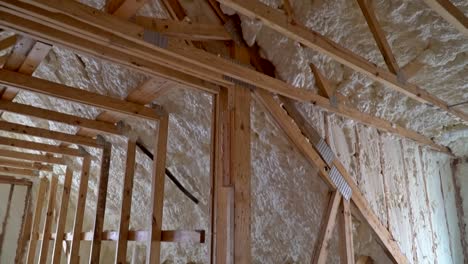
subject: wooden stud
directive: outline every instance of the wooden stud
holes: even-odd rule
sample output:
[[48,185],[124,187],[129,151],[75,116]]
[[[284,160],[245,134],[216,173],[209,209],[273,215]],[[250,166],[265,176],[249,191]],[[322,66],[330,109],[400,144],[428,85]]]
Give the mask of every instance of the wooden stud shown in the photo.
[[32,186],[32,181],[25,179],[18,179],[8,175],[0,175],[0,184],[6,184],[19,185],[28,186]]
[[27,264],[31,264],[34,263],[36,252],[36,248],[38,240],[39,227],[41,219],[43,208],[44,196],[46,192],[47,186],[47,179],[42,178],[39,184],[34,212],[34,215],[30,237],[30,239],[26,261]]
[[9,167],[0,167],[0,173],[4,174],[20,176],[33,177],[37,177],[39,176],[39,172],[34,170],[25,169]]
[[61,123],[79,127],[83,128],[92,129],[92,130],[116,135],[120,134],[117,127],[112,123],[102,122],[71,115],[49,110],[22,104],[11,102],[4,100],[0,100],[0,110],[4,111],[37,118],[44,120],[48,120]]
[[342,263],[349,264],[355,264],[354,253],[352,226],[352,219],[350,206],[350,202],[342,198],[342,211],[340,215],[341,220],[342,224],[341,226],[342,228],[340,233],[345,236],[342,240],[341,247],[341,251]]
[[318,237],[318,241],[314,255],[312,263],[316,263],[323,264],[327,263],[327,259],[330,243],[333,233],[340,204],[342,199],[342,195],[338,191],[334,191],[331,197],[325,214],[323,217],[323,223]]
[[141,16],[137,16],[135,22],[137,24],[149,30],[155,31],[171,37],[176,37],[188,40],[202,41],[211,40],[231,40],[231,37],[223,26],[219,25],[205,24],[193,23],[185,21],[178,21],[167,19],[160,19],[148,17]]
[[18,168],[30,169],[46,171],[51,172],[53,171],[53,166],[48,164],[44,164],[36,162],[30,162],[18,160],[14,160],[5,158],[0,158],[0,166],[4,166]]
[[[100,174],[98,186],[98,190],[96,206],[96,212],[94,222],[93,237],[91,247],[90,259],[90,263],[100,263],[101,241],[102,240],[101,235],[103,231],[106,203],[107,194],[111,155],[112,145],[108,142],[101,138],[103,147],[101,158]],[[60,234],[64,232],[56,232]]]
[[10,187],[8,195],[8,199],[6,202],[7,208],[6,206],[5,214],[2,224],[2,232],[0,235],[0,250],[3,250],[3,244],[5,237],[6,232],[6,228],[8,220],[10,213],[12,201],[13,194],[15,185],[11,184],[10,183]]
[[111,14],[122,19],[128,20],[129,19],[134,16],[134,14],[148,1],[146,0],[111,0],[106,2],[106,11]]
[[15,263],[23,263],[23,261],[25,246],[27,239],[28,236],[30,236],[32,216],[32,212],[31,210],[32,204],[31,197],[32,187],[32,183],[30,180],[28,185],[27,183],[27,191],[25,199],[25,205],[24,212],[22,218],[22,224],[18,238],[15,259]]
[[125,174],[122,189],[122,200],[120,213],[119,234],[117,243],[116,256],[116,263],[121,264],[126,264],[127,240],[129,229],[131,210],[131,205],[133,186],[134,175],[135,171],[136,145],[136,139],[134,138],[128,140],[127,151],[127,156]]
[[10,36],[1,40],[0,41],[0,51],[2,51],[9,48],[15,44],[17,40],[17,36],[15,35],[11,35],[13,36]]
[[319,94],[324,97],[330,99],[335,96],[336,91],[335,90],[331,85],[328,80],[322,74],[319,70],[314,64],[310,64],[310,67],[315,79],[316,85],[319,90]]
[[13,133],[44,138],[55,140],[67,143],[79,145],[83,145],[91,147],[99,148],[101,146],[95,141],[97,140],[87,137],[75,135],[54,131],[44,129],[40,128],[22,125],[14,123],[4,122],[6,121],[0,121],[0,130]]
[[[49,191],[48,202],[45,221],[43,231],[43,237],[49,237],[51,232],[54,213],[56,198],[56,193],[58,177],[52,174],[49,186]],[[48,255],[49,243],[49,239],[42,239],[40,247],[39,256],[39,264],[46,264]]]
[[121,100],[75,88],[26,75],[5,70],[0,70],[0,83],[7,86],[13,86],[22,89],[43,94],[54,97],[104,109],[105,110],[117,112],[132,117],[139,117],[154,120],[158,120],[159,118],[158,114],[144,106]]
[[66,165],[66,163],[64,159],[51,156],[34,154],[19,152],[4,149],[0,149],[0,157],[5,157],[13,159],[25,160],[39,162],[47,163],[51,164]]
[[429,6],[449,23],[451,24],[463,34],[468,37],[468,19],[462,11],[457,8],[454,4],[452,4],[450,0],[424,0],[427,5]]
[[167,112],[159,121],[157,137],[154,144],[154,153],[157,153],[153,163],[151,187],[151,214],[149,219],[151,224],[148,240],[146,260],[148,264],[160,264],[160,245],[163,215],[164,187],[167,146],[168,128],[169,118]]
[[357,0],[357,1],[364,16],[373,36],[382,55],[389,69],[392,73],[397,75],[400,74],[400,69],[397,62],[395,57],[393,54],[384,32],[381,27],[375,14],[373,6],[372,0]]
[[357,259],[356,264],[374,264],[374,262],[371,257],[367,256],[361,256]]
[[0,145],[8,146],[18,148],[33,150],[45,152],[53,154],[57,154],[75,156],[80,157],[84,155],[82,151],[78,149],[74,149],[61,146],[52,145],[41,143],[31,141],[21,140],[13,138],[1,137],[0,135]]
[[[64,180],[63,187],[62,195],[60,199],[60,207],[58,213],[56,228],[55,233],[62,234],[64,233],[67,215],[70,195],[71,191],[71,187],[73,175],[73,171],[68,167],[67,167]],[[51,264],[59,264],[60,262],[62,251],[62,244],[63,240],[56,237],[54,241],[52,252],[52,257]]]
[[78,198],[76,204],[76,208],[73,227],[73,237],[71,241],[71,247],[70,256],[68,262],[70,264],[77,264],[79,259],[79,255],[80,241],[79,237],[82,231],[83,220],[87,194],[88,186],[89,173],[91,160],[89,156],[85,156],[83,159],[82,172],[81,171],[80,183],[78,193]]

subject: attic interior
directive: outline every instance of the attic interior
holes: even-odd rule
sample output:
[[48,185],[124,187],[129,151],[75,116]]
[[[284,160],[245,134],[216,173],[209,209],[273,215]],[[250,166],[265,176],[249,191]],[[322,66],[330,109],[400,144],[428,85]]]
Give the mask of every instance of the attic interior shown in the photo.
[[359,263],[468,263],[468,39],[468,1],[462,0],[123,0],[0,0],[0,263]]

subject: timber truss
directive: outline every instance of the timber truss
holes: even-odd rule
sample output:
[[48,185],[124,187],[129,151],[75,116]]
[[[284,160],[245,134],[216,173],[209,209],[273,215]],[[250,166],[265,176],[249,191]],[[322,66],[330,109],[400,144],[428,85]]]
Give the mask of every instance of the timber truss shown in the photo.
[[[145,241],[147,246],[146,263],[160,263],[160,242],[204,242],[204,231],[162,230],[166,151],[169,115],[162,107],[146,107],[154,100],[170,90],[170,86],[155,87],[153,78],[131,91],[126,100],[119,100],[31,76],[53,45],[122,65],[155,78],[161,78],[212,94],[213,112],[211,167],[212,191],[211,196],[210,259],[212,263],[251,263],[251,189],[250,136],[250,105],[252,97],[262,105],[297,148],[318,171],[320,176],[331,190],[329,205],[323,217],[323,224],[313,256],[313,263],[326,263],[328,246],[339,215],[343,236],[342,257],[346,263],[354,263],[351,215],[364,219],[371,227],[391,259],[398,264],[408,262],[389,232],[375,214],[346,169],[331,150],[328,144],[296,107],[295,101],[312,104],[325,110],[413,141],[420,145],[451,155],[450,150],[419,133],[350,107],[315,65],[311,66],[320,94],[292,86],[276,78],[270,64],[259,57],[257,49],[248,47],[243,43],[237,18],[224,15],[220,8],[220,3],[246,16],[260,20],[263,24],[308,47],[326,55],[348,67],[417,101],[440,109],[467,123],[468,115],[408,81],[414,71],[399,67],[368,0],[357,0],[389,69],[380,68],[354,53],[298,23],[288,0],[284,0],[283,11],[268,7],[255,0],[205,0],[209,9],[217,15],[219,25],[187,23],[185,11],[176,0],[161,0],[171,18],[163,20],[135,15],[145,1],[109,0],[104,11],[97,10],[73,0],[0,0],[0,27],[16,34],[0,41],[1,50],[12,47],[10,53],[0,58],[0,83],[3,87],[0,110],[79,127],[75,135],[1,121],[0,130],[62,142],[57,145],[0,137],[0,167],[0,183],[28,186],[27,205],[25,217],[18,243],[17,262],[46,263],[48,250],[52,247],[52,263],[59,263],[62,252],[62,243],[66,241],[68,263],[79,263],[80,241],[91,241],[90,263],[99,263],[101,243],[106,240],[116,242],[116,263],[125,263],[128,241]],[[155,139],[151,191],[151,211],[148,216],[151,224],[146,230],[129,230],[131,202],[137,147],[153,159],[152,153],[135,137],[125,135],[117,124],[125,115],[158,123]],[[126,136],[128,142],[119,231],[104,231],[103,226],[112,146],[100,134]],[[102,113],[94,120],[12,102],[20,89],[102,109]],[[100,173],[93,231],[82,231],[91,159],[100,159]],[[64,156],[81,160],[82,165],[72,233],[64,233],[73,173]],[[467,35],[467,18],[447,0],[425,0],[430,6],[463,33]],[[210,52],[209,41],[226,44],[229,60]],[[62,197],[55,197],[58,186],[55,166],[65,166]],[[100,149],[101,157],[92,157],[83,147]],[[34,200],[30,192],[32,184],[37,184],[37,194]],[[9,147],[37,151],[41,154],[10,150]],[[56,219],[52,216],[56,200],[60,203]],[[369,259],[363,256],[357,261],[368,264]],[[44,205],[47,213],[42,215]],[[56,229],[52,230],[54,220]],[[39,256],[35,254],[38,246]]]

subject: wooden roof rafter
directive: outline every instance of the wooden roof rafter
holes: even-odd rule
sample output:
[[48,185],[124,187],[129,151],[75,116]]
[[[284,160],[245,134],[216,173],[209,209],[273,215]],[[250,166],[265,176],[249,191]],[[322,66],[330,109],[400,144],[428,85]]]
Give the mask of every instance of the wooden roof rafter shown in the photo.
[[425,3],[441,16],[449,23],[452,25],[465,36],[468,36],[468,17],[464,13],[448,0],[424,0]]

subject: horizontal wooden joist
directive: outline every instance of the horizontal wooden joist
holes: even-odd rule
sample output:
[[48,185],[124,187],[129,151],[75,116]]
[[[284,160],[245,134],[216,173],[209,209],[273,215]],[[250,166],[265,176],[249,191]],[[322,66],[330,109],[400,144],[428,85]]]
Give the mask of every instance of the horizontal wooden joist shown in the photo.
[[0,121],[0,130],[13,133],[31,136],[45,138],[71,144],[100,148],[101,146],[96,139],[91,138],[82,136],[69,134],[61,132],[53,131],[40,128],[32,127],[24,125],[2,121]]
[[[112,42],[118,39],[129,48],[119,50],[119,58],[123,57],[121,53],[138,52],[140,57],[144,53],[146,59],[151,58],[155,61],[161,60],[160,55],[165,59],[160,63],[172,64],[185,60],[183,67],[193,67],[186,72],[191,72],[202,68],[206,69],[198,75],[199,78],[206,77],[207,71],[215,75],[209,80],[214,80],[224,73],[229,77],[259,88],[297,100],[312,103],[329,111],[334,112],[384,131],[390,132],[415,141],[421,144],[430,146],[440,151],[448,152],[447,148],[438,145],[428,138],[390,122],[365,114],[341,104],[337,106],[332,105],[328,99],[309,90],[299,89],[282,81],[268,76],[201,50],[187,47],[179,47],[169,50],[145,44],[134,34],[143,30],[136,25],[123,21],[74,1],[61,1],[61,4],[53,5],[54,0],[28,1],[43,7],[46,3],[53,7],[60,15],[43,9],[37,10],[37,7],[25,4],[13,3],[7,1],[9,8],[1,8],[0,9],[16,14],[20,11],[26,13],[20,18],[13,15],[4,14],[0,23],[6,23],[10,26],[25,31],[30,34],[58,41],[63,45],[78,49],[84,52],[89,52],[88,46],[97,44],[89,44],[82,38],[72,41],[78,36],[92,36],[95,42]],[[106,54],[105,59],[116,61],[108,47],[104,50],[94,50],[93,54],[101,55]],[[35,16],[37,21],[46,23],[40,25],[35,22],[27,21],[25,17]],[[59,32],[73,27],[74,31],[66,30],[68,35],[64,36],[59,36]],[[85,24],[79,28],[69,21]],[[78,42],[87,47],[76,46]],[[52,24],[55,28],[45,29]],[[98,40],[106,36],[107,40]],[[70,16],[63,16],[68,12]],[[173,62],[168,58],[174,58]],[[174,66],[177,70],[180,66]],[[226,85],[234,89],[232,85]],[[13,8],[18,11],[8,9]]]
[[[198,243],[205,243],[205,230],[196,230],[192,231],[182,230],[163,230],[161,234],[161,242]],[[149,239],[147,238],[148,232],[144,230],[129,230],[127,240],[130,241],[138,241],[145,242]],[[101,238],[104,241],[118,241],[118,231],[103,231]],[[81,232],[81,240],[86,241],[93,241],[93,232]],[[72,239],[72,233],[65,233],[63,239],[68,241]],[[43,234],[37,234],[36,238],[42,240]],[[56,233],[51,234],[51,239],[56,239]]]
[[0,173],[5,174],[18,176],[35,177],[39,176],[39,172],[36,170],[24,169],[20,168],[8,167],[4,166],[0,166]]
[[17,185],[32,186],[32,181],[25,179],[18,179],[11,176],[0,175],[0,184],[8,184]]
[[91,92],[85,90],[72,87],[52,82],[38,78],[23,74],[6,70],[0,70],[0,85],[9,86],[58,98],[99,108],[104,110],[116,112],[124,115],[154,120],[159,120],[160,116],[159,112],[153,109],[144,106]]
[[28,116],[61,123],[82,128],[90,129],[97,132],[102,132],[117,135],[121,135],[116,125],[111,123],[89,119],[84,118],[72,115],[49,110],[36,107],[12,102],[4,100],[0,100],[0,110],[8,112],[15,113]]
[[0,157],[3,157],[11,159],[25,160],[30,161],[41,162],[51,164],[63,165],[67,165],[67,164],[63,158],[53,157],[55,156],[42,155],[26,153],[3,149],[0,149]]
[[0,41],[0,51],[2,51],[13,46],[16,43],[17,39],[16,35],[12,35],[12,36],[7,37],[1,40]]
[[295,24],[289,23],[287,15],[280,11],[267,6],[256,0],[217,0],[218,2],[231,8],[242,14],[254,19],[261,20],[263,24],[304,45],[312,49],[324,54],[341,63],[367,76],[372,79],[408,96],[422,103],[428,104],[439,108],[460,118],[465,121],[468,121],[468,114],[458,110],[450,109],[447,103],[419,87],[401,80],[394,74],[385,69],[381,68],[362,57],[343,47],[318,33],[296,23]]
[[3,137],[0,136],[0,145],[8,146],[12,147],[32,150],[45,152],[55,154],[67,155],[72,156],[82,157],[88,155],[81,150],[77,149],[70,148],[62,146],[51,145],[47,144],[30,141],[22,140],[13,138]]
[[181,38],[189,40],[199,41],[210,40],[231,40],[231,36],[229,35],[224,27],[220,25],[206,24],[193,23],[184,21],[179,21],[168,19],[160,19],[148,17],[140,16],[136,16],[135,23],[149,30],[155,31],[168,36]]
[[11,167],[29,169],[46,171],[51,172],[53,171],[53,166],[48,164],[44,164],[36,162],[30,162],[5,158],[0,158],[0,166],[4,166]]

